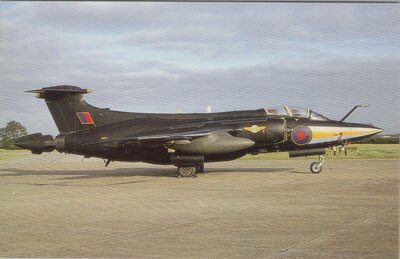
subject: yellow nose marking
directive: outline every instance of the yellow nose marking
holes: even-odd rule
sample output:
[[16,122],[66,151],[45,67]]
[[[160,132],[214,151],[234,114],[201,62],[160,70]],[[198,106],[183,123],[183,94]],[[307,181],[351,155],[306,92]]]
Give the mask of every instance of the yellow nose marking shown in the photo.
[[367,130],[343,130],[339,132],[331,131],[324,131],[326,130],[321,131],[317,130],[313,130],[313,138],[316,139],[325,138],[329,138],[334,137],[338,135],[345,137],[350,137],[354,135],[367,135],[375,133],[380,132],[380,130],[373,129],[369,129]]

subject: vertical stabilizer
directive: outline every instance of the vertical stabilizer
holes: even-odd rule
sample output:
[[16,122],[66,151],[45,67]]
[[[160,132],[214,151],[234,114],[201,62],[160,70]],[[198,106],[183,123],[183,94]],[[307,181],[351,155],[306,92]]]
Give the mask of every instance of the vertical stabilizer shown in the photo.
[[84,89],[74,86],[63,85],[61,86],[56,86],[44,88],[27,92],[37,93],[37,98],[44,99],[60,133],[64,134],[96,127],[96,122],[95,113],[97,108],[86,103],[83,99],[83,94],[89,93],[90,89]]

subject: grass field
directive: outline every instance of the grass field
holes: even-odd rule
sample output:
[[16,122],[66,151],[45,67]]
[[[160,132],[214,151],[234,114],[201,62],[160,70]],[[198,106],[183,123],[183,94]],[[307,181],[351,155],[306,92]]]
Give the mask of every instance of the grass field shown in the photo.
[[4,160],[21,157],[24,156],[31,154],[31,152],[27,150],[10,150],[0,149],[0,160]]
[[[356,147],[358,150],[349,151],[346,157],[342,152],[342,154],[334,156],[332,151],[327,150],[326,158],[331,159],[399,159],[399,152],[400,144],[353,144],[348,147]],[[247,155],[240,159],[251,160],[273,160],[288,159],[288,152],[281,152],[277,153],[267,153],[256,155]],[[8,150],[0,149],[0,160],[4,160],[16,158],[26,156],[31,154],[30,151],[24,150]],[[304,159],[304,156],[299,158],[292,158],[295,159]]]

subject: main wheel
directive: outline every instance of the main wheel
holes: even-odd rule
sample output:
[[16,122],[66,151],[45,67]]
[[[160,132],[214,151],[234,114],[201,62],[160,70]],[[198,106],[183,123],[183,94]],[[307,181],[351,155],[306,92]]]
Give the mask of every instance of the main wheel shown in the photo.
[[178,167],[178,173],[180,177],[196,177],[196,173],[197,171],[195,166],[191,166],[193,167]]
[[196,168],[196,172],[199,173],[204,173],[204,165],[197,165]]
[[310,169],[312,173],[317,174],[321,172],[322,170],[322,164],[321,166],[320,162],[313,162],[312,164],[311,162]]

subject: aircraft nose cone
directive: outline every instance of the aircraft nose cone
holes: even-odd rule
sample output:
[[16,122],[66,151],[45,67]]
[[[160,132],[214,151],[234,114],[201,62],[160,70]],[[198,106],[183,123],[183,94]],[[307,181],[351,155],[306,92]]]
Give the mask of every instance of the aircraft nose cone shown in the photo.
[[383,129],[368,124],[350,123],[346,123],[338,127],[338,132],[335,133],[337,133],[339,137],[338,141],[354,141],[364,139],[375,135],[383,131]]
[[370,137],[379,133],[383,131],[383,129],[373,126],[369,125],[365,125],[358,128],[353,128],[351,138],[365,138]]
[[373,127],[368,127],[366,130],[368,131],[368,135],[374,135],[379,133],[383,131],[383,129],[377,127],[371,126]]

